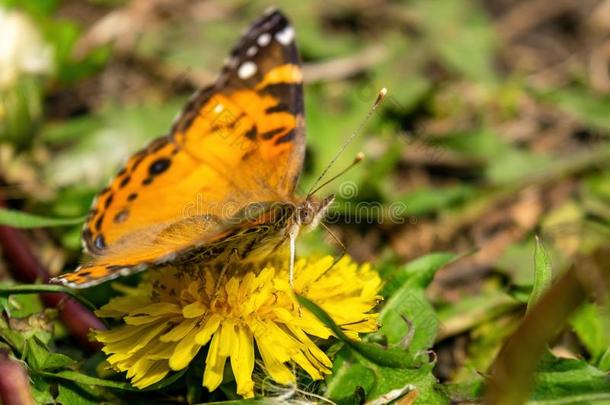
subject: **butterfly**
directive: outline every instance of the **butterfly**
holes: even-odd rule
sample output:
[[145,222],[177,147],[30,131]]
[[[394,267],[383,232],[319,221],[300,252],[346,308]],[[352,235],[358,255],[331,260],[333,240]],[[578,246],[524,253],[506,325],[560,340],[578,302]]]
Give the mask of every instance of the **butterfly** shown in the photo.
[[302,70],[295,41],[295,32],[286,17],[279,10],[270,10],[252,25],[234,47],[217,80],[194,94],[174,122],[167,135],[157,139],[131,157],[111,182],[95,199],[82,231],[83,247],[91,258],[73,272],[63,274],[51,281],[75,288],[89,287],[117,277],[168,264],[177,265],[192,263],[215,264],[235,260],[254,263],[289,245],[291,269],[294,265],[295,240],[301,229],[318,224],[333,199],[332,195],[319,201],[311,197],[296,197],[295,190],[303,166],[305,143]]

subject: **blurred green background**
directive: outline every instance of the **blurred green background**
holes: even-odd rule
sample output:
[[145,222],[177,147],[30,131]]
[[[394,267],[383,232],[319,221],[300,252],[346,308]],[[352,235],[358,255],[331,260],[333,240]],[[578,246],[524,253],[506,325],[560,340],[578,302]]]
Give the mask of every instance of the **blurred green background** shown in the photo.
[[[306,85],[307,159],[300,189],[306,190],[366,114],[381,87],[388,87],[388,97],[340,160],[337,169],[348,164],[359,150],[367,155],[366,161],[327,188],[339,194],[330,225],[356,260],[374,262],[389,283],[397,273],[442,267],[433,280],[419,285],[416,301],[403,302],[398,306],[431,327],[418,344],[437,353],[433,371],[427,370],[423,392],[434,391],[434,398],[478,398],[482,376],[523,315],[538,269],[550,268],[556,278],[571,265],[610,241],[610,0],[453,0],[287,1],[85,0],[0,0],[0,192],[11,208],[47,217],[75,218],[85,215],[92,199],[131,153],[168,130],[173,118],[194,90],[211,82],[240,33],[270,4],[281,8],[294,24],[304,68]],[[608,391],[602,377],[610,368],[610,324],[607,305],[589,303],[582,306],[566,327],[549,345],[548,374],[558,373],[551,362],[569,358],[558,381],[549,376],[535,394],[540,401]],[[80,225],[30,231],[36,252],[53,273],[74,268],[80,257]],[[302,238],[299,252],[339,251],[329,234],[321,230]],[[384,390],[353,370],[367,394]],[[334,383],[336,398],[354,396],[354,387]],[[106,301],[111,289],[103,287],[90,297],[97,305]],[[371,216],[354,209],[360,203]],[[412,381],[403,375],[397,386]],[[535,265],[537,235],[539,261]]]

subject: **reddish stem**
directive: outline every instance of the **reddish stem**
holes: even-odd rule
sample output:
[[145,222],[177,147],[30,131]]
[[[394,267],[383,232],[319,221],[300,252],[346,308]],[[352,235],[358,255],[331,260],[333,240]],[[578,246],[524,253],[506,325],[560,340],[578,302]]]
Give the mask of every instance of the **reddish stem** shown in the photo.
[[34,405],[35,403],[29,388],[28,377],[25,371],[17,361],[11,359],[5,351],[0,351],[0,402],[4,405]]
[[[0,244],[4,257],[15,280],[25,283],[48,282],[50,275],[46,269],[31,250],[29,241],[24,233],[20,230],[0,225]],[[101,346],[98,342],[91,342],[88,337],[90,329],[105,329],[103,323],[90,311],[77,301],[65,294],[57,293],[42,293],[41,298],[45,306],[57,309],[61,320],[74,338],[85,348],[89,350],[99,350]],[[0,197],[0,207],[4,205]]]

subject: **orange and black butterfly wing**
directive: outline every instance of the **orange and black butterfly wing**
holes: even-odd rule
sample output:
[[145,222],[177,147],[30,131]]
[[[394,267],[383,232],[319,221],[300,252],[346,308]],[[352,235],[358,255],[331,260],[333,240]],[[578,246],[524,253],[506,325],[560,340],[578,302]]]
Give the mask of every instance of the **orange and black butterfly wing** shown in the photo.
[[[255,23],[235,47],[218,80],[211,86],[196,92],[172,127],[169,135],[158,139],[143,150],[133,155],[112,182],[96,199],[83,231],[83,245],[92,256],[92,260],[74,272],[61,276],[58,281],[76,287],[84,283],[90,285],[168,260],[193,244],[216,243],[227,232],[217,226],[249,203],[259,201],[291,201],[303,162],[305,142],[303,111],[302,74],[292,26],[280,12],[272,11]],[[172,238],[158,238],[164,231],[190,217],[215,219],[200,232],[185,232]]]

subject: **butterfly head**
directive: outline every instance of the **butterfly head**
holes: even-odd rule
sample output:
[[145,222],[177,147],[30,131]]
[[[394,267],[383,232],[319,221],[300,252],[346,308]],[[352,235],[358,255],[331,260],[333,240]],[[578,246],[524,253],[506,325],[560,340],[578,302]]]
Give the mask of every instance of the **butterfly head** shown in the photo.
[[295,217],[296,224],[300,227],[304,227],[307,229],[313,229],[319,224],[330,205],[334,200],[334,195],[330,195],[319,201],[309,197],[307,198],[296,208]]

